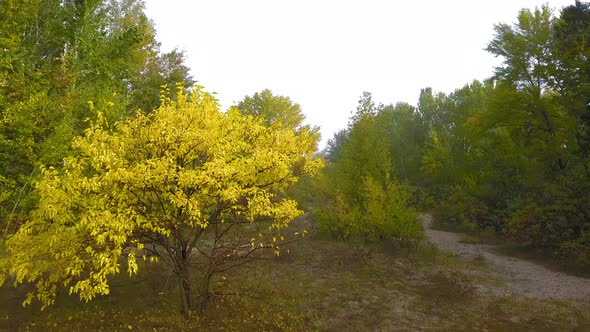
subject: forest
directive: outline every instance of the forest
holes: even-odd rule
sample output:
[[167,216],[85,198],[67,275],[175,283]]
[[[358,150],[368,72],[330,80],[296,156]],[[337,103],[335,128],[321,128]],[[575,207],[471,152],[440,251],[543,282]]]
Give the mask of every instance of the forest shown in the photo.
[[[485,50],[503,61],[486,80],[470,82],[449,94],[422,88],[417,106],[402,102],[386,106],[363,91],[346,126],[319,151],[320,128],[306,124],[300,104],[269,89],[251,94],[224,111],[215,96],[192,77],[183,51],[161,52],[155,29],[140,0],[3,0],[0,9],[0,330],[429,330],[590,330],[590,55],[590,3],[578,1],[555,12],[547,6],[520,10],[511,24],[497,24]],[[577,279],[579,298],[520,294],[484,251],[468,259],[438,247],[431,235],[458,234],[460,244],[497,247],[495,254],[523,258]]]

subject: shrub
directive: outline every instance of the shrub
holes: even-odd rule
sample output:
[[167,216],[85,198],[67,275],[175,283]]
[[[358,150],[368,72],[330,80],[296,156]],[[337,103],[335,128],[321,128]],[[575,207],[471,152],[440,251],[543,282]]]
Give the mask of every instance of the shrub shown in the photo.
[[443,200],[433,211],[434,218],[438,221],[444,223],[454,224],[470,230],[474,230],[480,228],[492,227],[497,230],[502,226],[494,216],[492,212],[485,203],[476,197],[467,193],[461,186],[454,186],[448,190],[447,194]]
[[327,207],[316,211],[320,231],[324,233],[330,233],[342,238],[348,238],[352,236],[358,236],[367,241],[374,241],[385,237],[389,238],[412,239],[421,237],[422,231],[415,209],[408,207],[407,202],[410,195],[397,184],[392,182],[382,185],[370,177],[364,177],[359,191],[358,200],[353,200],[342,193],[337,193]]
[[587,203],[587,196],[553,184],[547,184],[539,194],[529,198],[509,219],[507,231],[508,235],[527,246],[541,249],[550,249],[565,262],[573,263],[579,265],[590,266],[590,223],[588,219],[590,215],[590,207]]

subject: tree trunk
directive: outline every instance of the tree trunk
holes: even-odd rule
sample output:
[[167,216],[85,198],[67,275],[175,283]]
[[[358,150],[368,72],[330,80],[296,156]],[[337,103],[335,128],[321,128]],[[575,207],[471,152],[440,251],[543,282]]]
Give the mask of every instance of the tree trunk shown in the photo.
[[175,266],[176,273],[179,281],[179,294],[181,310],[182,315],[187,318],[189,317],[193,308],[192,292],[190,280],[189,261],[189,256],[187,252],[186,244],[181,244],[179,249],[177,248],[174,262]]
[[190,313],[193,306],[191,294],[192,292],[189,277],[189,272],[187,266],[186,261],[182,261],[177,267],[177,274],[179,281],[179,290],[181,310],[181,314],[185,317],[190,316]]
[[208,271],[206,275],[205,275],[201,285],[200,290],[199,308],[198,308],[201,315],[206,311],[207,305],[209,298],[209,287],[212,275],[213,274]]

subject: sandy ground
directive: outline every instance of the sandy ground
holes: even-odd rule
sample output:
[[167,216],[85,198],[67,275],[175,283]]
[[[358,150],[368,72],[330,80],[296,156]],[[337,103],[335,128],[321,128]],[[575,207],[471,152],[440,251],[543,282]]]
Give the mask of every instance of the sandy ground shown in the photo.
[[488,245],[460,243],[458,234],[449,232],[434,230],[430,228],[433,221],[431,216],[423,213],[421,217],[427,239],[435,246],[443,251],[449,252],[464,259],[483,258],[493,266],[494,271],[498,273],[506,282],[508,292],[527,296],[532,298],[565,300],[574,299],[590,302],[590,279],[583,278],[549,270],[543,266],[521,259],[499,255],[491,252],[492,246]]

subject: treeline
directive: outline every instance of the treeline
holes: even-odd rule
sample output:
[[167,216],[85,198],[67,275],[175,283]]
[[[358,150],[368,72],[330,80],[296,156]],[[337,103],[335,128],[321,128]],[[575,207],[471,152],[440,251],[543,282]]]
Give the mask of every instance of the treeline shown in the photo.
[[577,1],[554,16],[547,6],[533,10],[524,9],[520,12],[516,23],[495,25],[495,36],[486,49],[504,60],[491,79],[472,83],[449,94],[435,93],[429,88],[422,90],[416,107],[406,104],[376,106],[367,92],[363,95],[348,127],[331,138],[325,153],[328,165],[316,183],[320,206],[316,211],[322,228],[346,236],[356,234],[410,237],[419,236],[419,230],[412,218],[411,206],[432,210],[438,222],[452,223],[471,228],[489,229],[531,247],[545,249],[578,265],[590,265],[590,61],[590,4]]
[[145,15],[143,2],[139,0],[90,0],[86,1],[64,0],[7,0],[0,3],[0,232],[13,232],[27,219],[30,211],[35,208],[38,200],[33,189],[33,180],[39,178],[39,165],[61,165],[64,157],[71,153],[71,139],[81,134],[91,121],[96,121],[97,110],[103,111],[110,123],[128,116],[139,109],[149,112],[160,104],[160,92],[164,84],[174,88],[177,83],[183,83],[186,88],[194,83],[184,62],[184,53],[175,50],[167,53],[160,52],[153,25]]

